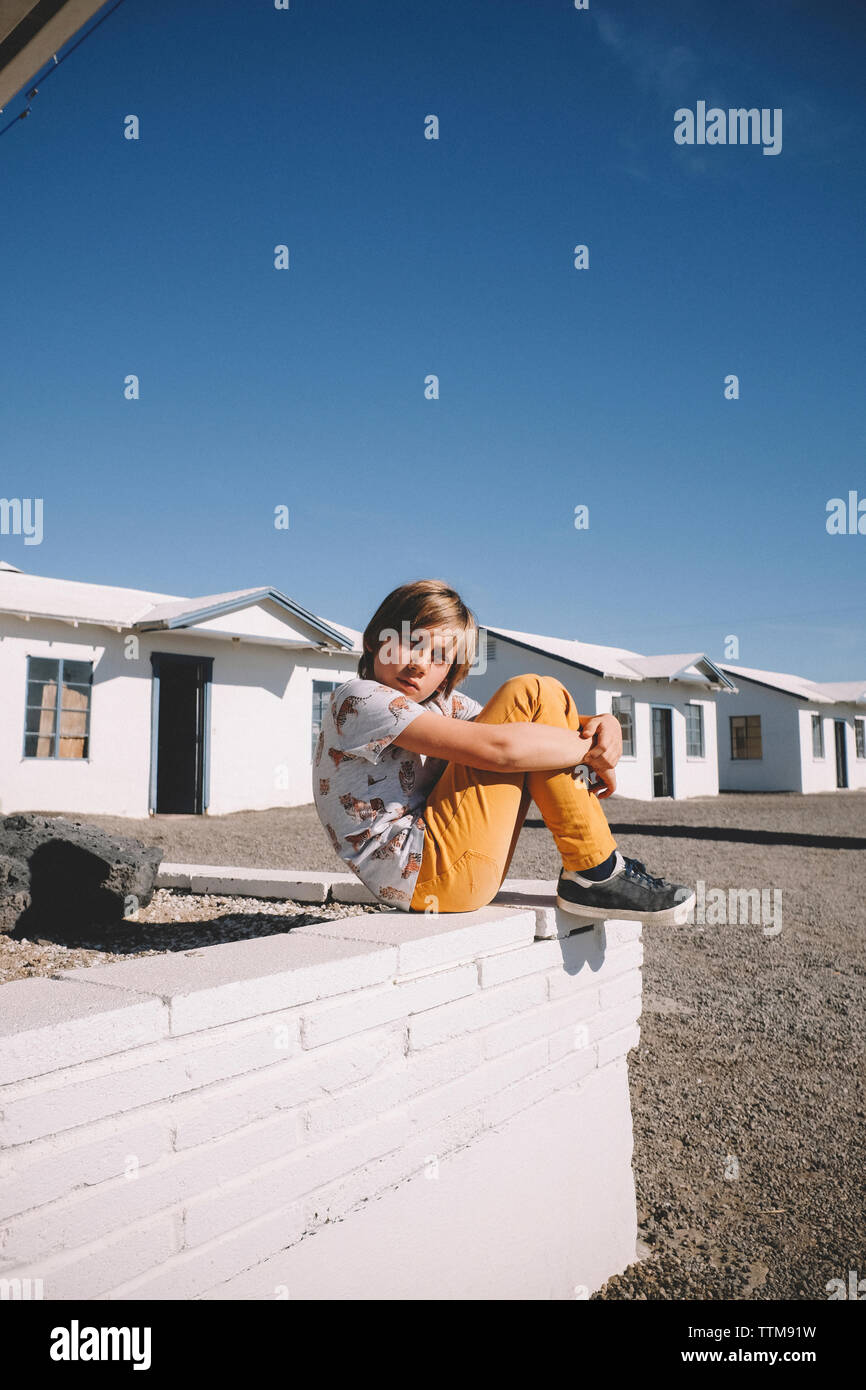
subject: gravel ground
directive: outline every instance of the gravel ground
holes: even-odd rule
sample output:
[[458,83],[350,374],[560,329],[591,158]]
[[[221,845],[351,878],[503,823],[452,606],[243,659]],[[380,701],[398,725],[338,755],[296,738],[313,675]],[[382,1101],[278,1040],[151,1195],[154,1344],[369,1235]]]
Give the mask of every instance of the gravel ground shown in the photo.
[[[864,878],[866,791],[811,795],[726,795],[683,802],[609,800],[604,807],[621,848],[669,879],[713,889],[781,889],[782,931],[769,937],[758,923],[646,928],[641,1043],[628,1058],[636,1141],[633,1157],[643,1258],[593,1295],[594,1299],[825,1299],[828,1280],[866,1274],[866,1141]],[[363,910],[208,897],[209,924],[184,925],[184,914],[196,910],[196,899],[162,889],[139,917],[104,940],[70,944],[0,942],[0,979],[167,949],[184,949]],[[161,817],[140,821],[88,816],[104,828],[161,845],[169,861],[340,870],[311,807],[209,818]],[[509,875],[554,879],[559,859],[547,829],[530,822],[521,835]]]

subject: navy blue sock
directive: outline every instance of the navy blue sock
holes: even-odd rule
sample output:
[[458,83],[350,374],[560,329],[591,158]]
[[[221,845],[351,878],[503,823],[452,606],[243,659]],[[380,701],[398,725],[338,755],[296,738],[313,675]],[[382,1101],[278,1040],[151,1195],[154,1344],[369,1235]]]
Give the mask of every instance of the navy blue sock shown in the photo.
[[594,867],[581,869],[576,871],[581,877],[593,880],[602,880],[609,877],[615,867],[616,859],[616,850],[614,850],[608,858],[602,863]]

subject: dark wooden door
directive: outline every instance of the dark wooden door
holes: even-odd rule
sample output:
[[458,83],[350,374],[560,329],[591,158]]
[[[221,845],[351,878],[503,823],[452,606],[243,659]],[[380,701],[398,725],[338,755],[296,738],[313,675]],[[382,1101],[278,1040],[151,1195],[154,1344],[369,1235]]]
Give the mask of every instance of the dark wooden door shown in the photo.
[[211,660],[159,654],[159,660],[153,664],[159,685],[156,742],[156,781],[155,812],[165,814],[201,814],[203,810],[206,748],[206,687],[210,674]]
[[671,712],[670,708],[652,707],[653,797],[671,797],[673,793],[673,774]]
[[837,719],[834,723],[835,731],[836,780],[836,788],[848,788],[846,737],[846,723]]

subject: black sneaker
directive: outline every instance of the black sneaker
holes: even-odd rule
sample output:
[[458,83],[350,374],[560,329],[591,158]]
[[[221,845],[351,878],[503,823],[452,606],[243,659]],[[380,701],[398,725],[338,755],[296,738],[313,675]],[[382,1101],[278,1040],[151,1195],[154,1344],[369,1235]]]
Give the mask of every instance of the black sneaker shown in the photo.
[[603,919],[608,918],[647,921],[660,925],[683,924],[697,901],[695,893],[686,887],[667,882],[648,873],[643,863],[626,857],[624,870],[610,879],[585,886],[560,875],[557,886],[557,907],[578,917]]

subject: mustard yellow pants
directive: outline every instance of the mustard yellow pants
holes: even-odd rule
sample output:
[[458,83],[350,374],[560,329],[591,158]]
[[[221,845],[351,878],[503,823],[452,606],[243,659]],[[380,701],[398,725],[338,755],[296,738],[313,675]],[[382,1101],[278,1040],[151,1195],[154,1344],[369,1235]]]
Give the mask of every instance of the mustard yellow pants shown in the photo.
[[[602,863],[617,846],[600,803],[569,771],[490,772],[450,761],[429,795],[424,814],[426,829],[422,862],[411,904],[412,911],[451,912],[473,911],[494,899],[506,875],[531,800],[535,802],[558,847],[564,868],[577,871]],[[479,713],[475,723],[534,722],[577,730],[581,719],[572,695],[557,679],[547,676],[521,675],[504,682]]]

